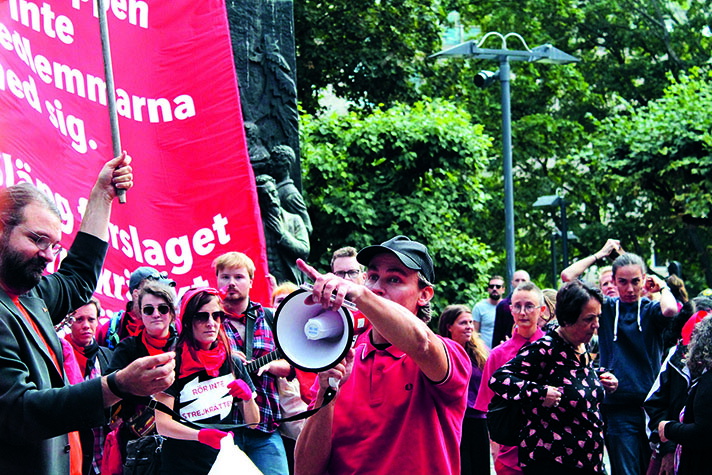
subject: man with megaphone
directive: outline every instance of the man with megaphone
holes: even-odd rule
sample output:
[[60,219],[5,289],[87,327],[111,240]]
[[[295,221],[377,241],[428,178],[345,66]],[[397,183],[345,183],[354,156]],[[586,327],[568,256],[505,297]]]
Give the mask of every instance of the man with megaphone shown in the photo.
[[379,245],[366,247],[358,253],[357,260],[367,268],[365,286],[331,274],[321,274],[302,260],[297,261],[298,268],[314,281],[310,302],[335,312],[348,298],[368,318],[372,326],[367,338],[362,338],[341,363],[318,374],[318,391],[315,404],[320,407],[329,387],[338,387],[334,400],[308,419],[298,440],[295,453],[295,467],[297,475],[314,474],[423,473],[459,474],[460,469],[459,448],[471,363],[463,348],[452,340],[443,339],[428,328],[434,276],[433,262],[425,246],[404,236],[397,236]]

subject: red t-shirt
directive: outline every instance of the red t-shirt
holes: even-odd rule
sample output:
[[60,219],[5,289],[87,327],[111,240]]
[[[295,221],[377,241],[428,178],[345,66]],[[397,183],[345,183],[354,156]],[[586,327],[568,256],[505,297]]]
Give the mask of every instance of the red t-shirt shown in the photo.
[[341,388],[335,402],[332,438],[332,450],[328,470],[333,475],[376,473],[421,473],[460,474],[459,448],[463,419],[467,401],[467,388],[471,371],[471,362],[463,347],[452,340],[440,338],[446,349],[449,361],[449,373],[442,382],[429,381],[410,357],[396,347],[379,350],[374,347],[368,338],[361,338],[356,346],[353,370],[349,378]]

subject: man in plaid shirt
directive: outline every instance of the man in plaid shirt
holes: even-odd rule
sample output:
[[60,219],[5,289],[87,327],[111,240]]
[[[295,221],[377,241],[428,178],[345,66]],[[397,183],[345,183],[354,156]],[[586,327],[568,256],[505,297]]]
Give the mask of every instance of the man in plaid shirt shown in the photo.
[[[265,318],[265,311],[260,304],[250,301],[249,292],[252,287],[255,269],[253,261],[243,253],[230,252],[217,257],[212,264],[216,272],[217,284],[226,313],[223,327],[230,341],[233,353],[237,354],[246,363],[275,351],[276,347],[272,332]],[[265,475],[289,475],[285,449],[275,421],[281,417],[277,384],[277,377],[294,377],[295,371],[286,360],[279,359],[265,365],[250,375],[257,390],[256,402],[260,410],[261,419],[260,424],[253,428],[242,429],[235,433],[235,442]],[[252,356],[246,355],[246,344],[247,318],[254,319],[254,331],[251,339],[252,345]],[[243,423],[242,419],[237,419],[235,423]]]

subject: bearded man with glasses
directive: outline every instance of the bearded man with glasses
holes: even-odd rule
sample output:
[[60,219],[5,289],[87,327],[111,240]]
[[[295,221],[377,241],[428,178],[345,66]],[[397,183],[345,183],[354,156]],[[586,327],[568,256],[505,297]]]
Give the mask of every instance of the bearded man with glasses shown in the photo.
[[108,408],[129,395],[147,396],[166,389],[174,380],[174,354],[168,354],[140,360],[112,375],[93,379],[71,386],[65,385],[61,344],[53,326],[90,299],[97,284],[108,246],[111,204],[117,195],[117,189],[129,189],[134,184],[130,158],[124,153],[104,164],[90,193],[79,231],[58,271],[49,275],[43,275],[44,268],[56,259],[61,249],[62,229],[61,216],[52,198],[26,182],[0,190],[0,423],[3,428],[0,434],[0,473],[25,474],[69,474],[71,453],[76,449],[68,443],[68,433],[100,426],[107,422]]

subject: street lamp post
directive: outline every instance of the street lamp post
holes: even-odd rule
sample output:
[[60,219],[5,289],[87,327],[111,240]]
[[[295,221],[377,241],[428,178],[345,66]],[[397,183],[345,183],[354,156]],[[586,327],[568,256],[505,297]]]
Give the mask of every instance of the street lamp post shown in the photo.
[[552,259],[553,265],[552,278],[552,282],[555,288],[558,280],[556,262],[555,245],[555,241],[560,235],[562,240],[563,268],[565,268],[569,265],[568,252],[568,241],[578,239],[574,234],[568,231],[567,215],[566,206],[568,203],[564,198],[557,195],[545,195],[537,198],[533,205],[535,207],[554,207],[558,206],[560,211],[560,229],[557,228],[552,234]]
[[[524,39],[518,33],[508,33],[504,35],[497,32],[488,32],[479,42],[469,41],[439,52],[430,57],[451,56],[463,56],[481,59],[496,59],[499,63],[499,71],[495,73],[484,71],[479,73],[475,79],[475,84],[479,87],[485,87],[489,85],[495,80],[499,80],[501,84],[503,166],[505,203],[505,240],[507,281],[511,282],[515,269],[514,214],[514,205],[512,159],[511,124],[510,91],[510,61],[523,61],[556,64],[566,64],[580,60],[548,44],[529,49]],[[490,49],[481,47],[488,38],[493,36],[501,39],[501,49]],[[507,40],[511,37],[516,37],[524,46],[526,50],[512,50],[507,48]]]

